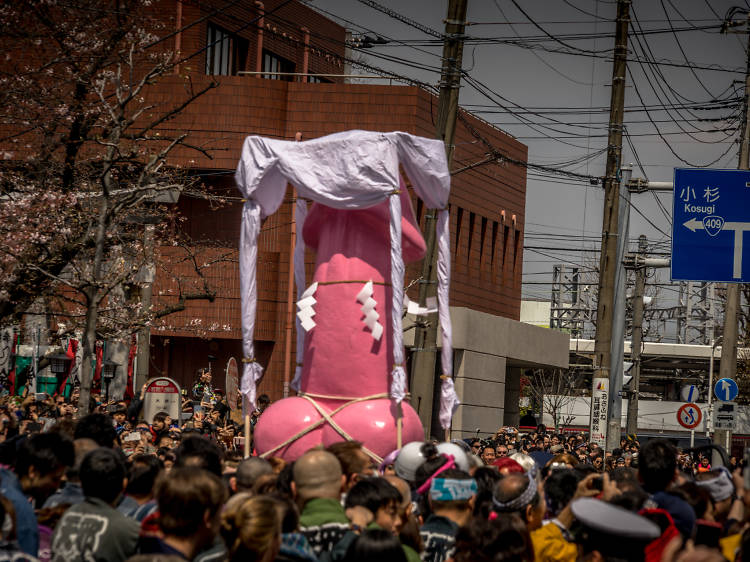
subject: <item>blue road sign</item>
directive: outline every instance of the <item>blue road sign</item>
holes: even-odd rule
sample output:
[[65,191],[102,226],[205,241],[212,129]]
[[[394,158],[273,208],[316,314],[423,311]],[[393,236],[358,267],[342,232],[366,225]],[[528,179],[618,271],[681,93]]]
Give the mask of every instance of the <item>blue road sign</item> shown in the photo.
[[718,380],[714,388],[714,393],[718,400],[723,401],[732,401],[738,396],[738,385],[733,379],[727,378],[723,378]]
[[719,282],[750,282],[750,242],[743,246],[744,234],[750,230],[750,171],[739,170],[691,169],[675,169],[674,182],[671,275],[672,280]]

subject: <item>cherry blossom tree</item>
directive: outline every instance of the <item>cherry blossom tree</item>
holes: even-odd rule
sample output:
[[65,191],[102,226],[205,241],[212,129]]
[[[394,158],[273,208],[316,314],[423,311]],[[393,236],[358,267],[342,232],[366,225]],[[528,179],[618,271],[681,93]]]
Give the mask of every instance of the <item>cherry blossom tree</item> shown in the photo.
[[[191,290],[177,295],[176,303],[161,312],[142,305],[137,289],[152,278],[159,246],[183,248],[187,259],[198,250],[183,236],[172,203],[176,195],[187,190],[198,194],[203,188],[195,177],[169,163],[170,156],[177,148],[195,151],[198,156],[211,157],[205,149],[190,142],[188,131],[174,131],[164,126],[216,83],[194,90],[188,75],[183,76],[184,87],[172,103],[154,103],[149,92],[161,77],[176,73],[176,55],[169,50],[173,28],[156,18],[150,0],[11,0],[0,7],[0,249],[0,318],[7,322],[20,316],[42,298],[49,315],[65,318],[66,329],[83,331],[83,367],[81,375],[80,412],[88,412],[92,360],[97,338],[130,333],[183,306],[188,299],[213,299],[210,286],[191,284]],[[198,260],[194,260],[198,278],[203,274]]]

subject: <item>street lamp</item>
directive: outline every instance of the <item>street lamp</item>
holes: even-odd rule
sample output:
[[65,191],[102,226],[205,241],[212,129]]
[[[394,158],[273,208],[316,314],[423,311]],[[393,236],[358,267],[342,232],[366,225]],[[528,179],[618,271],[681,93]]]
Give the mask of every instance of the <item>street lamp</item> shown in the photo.
[[55,375],[59,375],[63,373],[67,372],[69,364],[71,359],[68,355],[64,354],[57,354],[49,356],[50,364],[50,369]]
[[49,356],[50,364],[50,369],[55,376],[54,390],[49,393],[51,394],[58,391],[64,396],[65,388],[58,388],[62,383],[61,376],[68,372],[69,366],[72,360],[67,354],[57,354]]
[[102,377],[105,383],[105,401],[109,402],[109,389],[110,385],[116,374],[117,369],[120,365],[117,363],[110,360],[105,360],[102,365]]

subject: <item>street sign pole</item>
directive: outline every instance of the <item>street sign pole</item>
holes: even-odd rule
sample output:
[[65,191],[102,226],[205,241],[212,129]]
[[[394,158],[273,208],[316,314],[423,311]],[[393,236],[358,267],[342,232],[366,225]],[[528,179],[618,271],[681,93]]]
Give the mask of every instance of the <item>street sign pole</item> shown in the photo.
[[628,248],[630,205],[630,193],[627,188],[632,174],[632,168],[624,165],[620,170],[620,195],[621,199],[619,209],[618,231],[614,293],[614,304],[612,321],[610,358],[609,385],[610,392],[608,410],[606,450],[611,451],[620,446],[621,430],[624,345],[626,326],[626,289],[627,273],[624,263]]
[[[601,250],[599,266],[597,317],[595,341],[594,374],[592,382],[592,397],[603,380],[607,380],[609,393],[618,393],[622,388],[608,386],[613,379],[612,370],[616,367],[612,358],[614,315],[616,307],[616,284],[618,235],[621,234],[619,221],[621,201],[621,189],[617,174],[618,170],[622,165],[622,145],[628,35],[630,0],[618,0],[614,50],[606,165],[604,181],[604,201]],[[597,421],[592,398],[590,421],[592,428]],[[605,416],[603,429],[605,447],[611,440],[606,439],[608,420]],[[619,418],[617,418],[617,436],[612,441],[619,443]],[[622,350],[623,341],[617,342]],[[608,396],[608,404],[612,403]]]
[[[737,314],[740,304],[740,293],[739,286],[735,284],[727,285],[724,325],[724,336],[721,359],[720,370],[721,377],[733,379],[736,375],[737,359],[738,318]],[[739,155],[738,169],[743,170],[750,168],[749,158],[750,154],[750,115],[748,111],[748,102],[750,94],[750,35],[748,35],[748,43],[746,49],[746,70],[743,108],[745,120]],[[739,260],[741,260],[741,244],[744,231],[744,229],[735,229],[735,253],[734,262],[736,275],[737,261],[737,253],[740,252]],[[725,439],[727,454],[731,457],[731,429],[723,436],[720,431],[714,434],[714,442],[721,442],[721,437]],[[750,22],[750,12],[748,16]]]

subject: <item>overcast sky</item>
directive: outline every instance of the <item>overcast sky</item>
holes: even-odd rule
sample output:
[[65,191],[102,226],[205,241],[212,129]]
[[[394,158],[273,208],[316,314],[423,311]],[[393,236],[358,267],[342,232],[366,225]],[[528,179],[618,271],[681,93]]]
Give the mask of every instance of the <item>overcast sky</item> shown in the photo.
[[[485,96],[464,80],[459,103],[528,144],[530,162],[557,167],[571,161],[564,169],[585,175],[604,175],[607,125],[615,25],[616,2],[608,0],[516,0],[469,0],[467,33],[471,38],[465,47],[463,67],[486,91]],[[734,99],[743,95],[746,34],[720,34],[718,27],[733,2],[711,0],[634,0],[631,11],[631,29],[626,97],[626,127],[635,150],[624,142],[624,161],[635,163],[633,176],[671,182],[675,167],[702,166],[737,168],[736,128],[739,111]],[[588,185],[586,181],[530,173],[527,187],[526,246],[524,257],[524,297],[549,299],[552,263],[582,263],[581,248],[598,247],[601,235],[603,194],[601,187]],[[369,49],[364,56],[369,63],[433,84],[438,83],[441,47],[437,38],[355,0],[312,0],[308,4],[339,18],[341,24],[360,33],[388,38],[390,43]],[[646,234],[655,251],[669,251],[672,194],[659,194],[662,209],[653,194],[634,195],[630,237]],[[379,0],[381,4],[432,29],[442,31],[448,0]],[[665,306],[675,292],[668,287],[662,290]],[[564,248],[560,250],[528,249],[543,246]],[[669,280],[668,271],[661,271],[660,280]],[[652,111],[638,111],[645,103]]]

